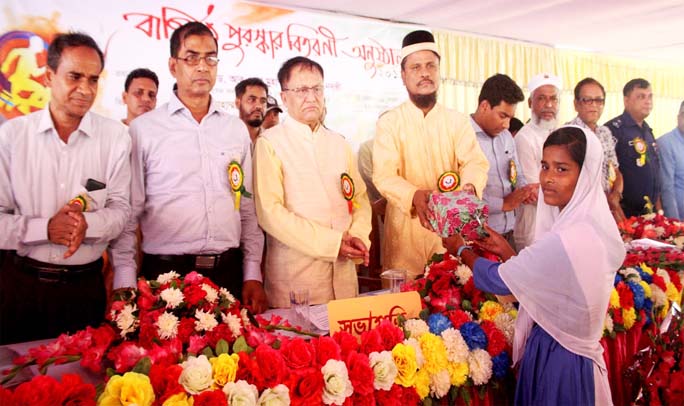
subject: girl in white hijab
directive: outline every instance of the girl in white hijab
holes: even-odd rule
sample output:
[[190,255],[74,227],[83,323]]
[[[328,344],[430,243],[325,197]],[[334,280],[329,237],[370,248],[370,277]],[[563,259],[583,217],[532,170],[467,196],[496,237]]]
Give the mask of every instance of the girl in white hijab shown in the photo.
[[564,126],[551,133],[544,144],[534,243],[516,255],[505,239],[490,229],[491,237],[477,243],[506,260],[501,265],[474,255],[458,234],[442,240],[448,251],[461,257],[462,261],[473,269],[475,284],[479,289],[500,295],[513,294],[520,305],[515,327],[513,362],[520,366],[515,405],[612,405],[600,338],[616,271],[624,261],[625,249],[601,188],[602,147],[596,137],[575,126]]

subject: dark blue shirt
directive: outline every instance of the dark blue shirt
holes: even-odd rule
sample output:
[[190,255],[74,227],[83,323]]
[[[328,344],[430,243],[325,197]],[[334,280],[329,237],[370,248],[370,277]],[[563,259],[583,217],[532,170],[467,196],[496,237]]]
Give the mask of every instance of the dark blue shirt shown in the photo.
[[[624,179],[624,189],[621,205],[626,216],[637,216],[645,212],[644,206],[646,202],[643,196],[648,196],[654,206],[660,195],[659,174],[659,159],[654,134],[645,120],[640,128],[633,119],[625,110],[623,114],[611,120],[604,125],[610,129],[617,142],[615,147],[620,169]],[[646,143],[646,161],[640,160],[640,155],[635,148],[635,142],[639,138]]]

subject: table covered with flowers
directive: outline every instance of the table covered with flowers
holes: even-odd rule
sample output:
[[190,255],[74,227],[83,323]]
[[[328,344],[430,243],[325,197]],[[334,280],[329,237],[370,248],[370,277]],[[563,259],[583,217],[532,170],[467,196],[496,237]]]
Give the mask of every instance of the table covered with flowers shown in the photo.
[[[281,317],[252,316],[226,291],[196,272],[182,277],[170,272],[153,281],[139,280],[137,292],[114,301],[106,323],[33,347],[13,360],[15,366],[3,373],[0,401],[1,405],[287,405],[409,405],[413,404],[510,405],[516,381],[511,364],[511,348],[516,312],[514,304],[475,289],[471,270],[447,254],[435,257],[426,268],[426,276],[404,286],[403,290],[418,290],[424,306],[419,319],[398,319],[398,325],[385,321],[356,337],[342,331],[326,337],[313,334],[283,335],[278,331],[297,330]],[[638,395],[644,404],[669,404],[684,392],[674,383],[683,373],[681,324],[672,308],[681,305],[684,256],[681,250],[684,227],[678,222],[655,216],[632,219],[620,226],[626,241],[647,237],[672,243],[680,248],[631,248],[617,275],[606,318],[603,343],[615,404],[630,404]],[[23,371],[45,372],[65,363],[77,363],[81,372],[37,376],[20,384],[14,375]],[[669,316],[670,326],[663,335],[659,329]]]

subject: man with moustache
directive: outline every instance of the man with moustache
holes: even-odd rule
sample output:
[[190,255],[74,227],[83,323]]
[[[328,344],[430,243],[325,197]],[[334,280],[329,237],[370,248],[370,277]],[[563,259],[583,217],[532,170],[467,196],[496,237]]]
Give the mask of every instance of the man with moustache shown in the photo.
[[324,75],[322,66],[306,57],[296,57],[284,62],[278,73],[282,100],[287,109],[287,116],[282,123],[264,132],[257,141],[255,151],[255,195],[259,223],[267,234],[265,285],[269,303],[273,307],[290,307],[289,292],[295,289],[308,289],[311,304],[326,303],[331,300],[353,297],[358,294],[358,283],[355,264],[369,262],[370,205],[350,146],[342,136],[327,129],[320,123],[324,105]]
[[109,242],[120,234],[130,215],[129,195],[131,175],[129,157],[131,142],[125,128],[121,123],[90,112],[98,91],[98,83],[104,64],[103,53],[91,37],[81,33],[56,34],[48,49],[46,80],[52,94],[47,109],[10,120],[0,128],[0,250],[7,250],[0,274],[0,344],[4,344],[56,337],[60,334],[98,325],[104,320],[106,294],[102,271],[102,255]]
[[[561,79],[549,73],[543,73],[533,77],[528,84],[529,95],[528,104],[531,109],[531,120],[519,131],[514,139],[521,167],[528,183],[533,184],[539,184],[539,173],[541,168],[542,148],[544,142],[550,133],[558,127],[559,97],[561,86]],[[534,239],[536,211],[536,203],[524,204],[516,210],[516,223],[514,231],[515,248],[519,251],[531,244]]]
[[238,83],[235,87],[235,95],[236,93],[235,105],[239,112],[240,119],[246,124],[252,144],[253,146],[262,130],[261,126],[264,120],[264,113],[267,107],[268,87],[261,79],[253,77],[244,80]]
[[602,167],[602,185],[612,214],[617,222],[624,220],[625,216],[620,205],[623,187],[623,180],[615,150],[616,141],[609,129],[605,126],[598,125],[605,103],[605,90],[599,82],[592,78],[585,78],[576,85],[574,91],[574,106],[579,116],[566,124],[576,125],[589,130],[596,135],[601,142],[604,156],[604,163]]
[[122,100],[127,108],[127,117],[121,121],[128,127],[131,121],[137,117],[156,108],[156,104],[159,82],[157,75],[151,70],[144,68],[139,68],[130,72],[125,81],[124,91],[122,94]]
[[373,149],[373,182],[379,191],[387,200],[383,249],[383,267],[405,269],[410,277],[414,278],[423,273],[425,264],[434,253],[444,252],[441,239],[432,230],[428,220],[428,201],[430,194],[447,185],[454,185],[482,196],[486,182],[489,163],[481,150],[467,116],[446,108],[436,101],[440,79],[439,71],[440,57],[431,32],[420,30],[405,35],[402,46],[401,76],[409,96],[409,100],[381,115],[377,123]]
[[131,196],[132,215],[122,235],[117,239],[112,254],[112,264],[115,271],[114,288],[134,287],[136,274],[136,226],[140,223],[143,256],[140,274],[148,279],[156,279],[159,275],[173,270],[182,275],[196,271],[210,278],[218,285],[227,289],[254,312],[261,312],[267,308],[260,268],[264,236],[258,226],[253,201],[248,192],[252,191],[252,165],[249,134],[241,120],[222,111],[210,93],[216,81],[218,60],[217,42],[208,26],[198,22],[190,22],[176,29],[172,35],[168,67],[178,86],[169,102],[133,121],[129,131],[133,142]]
[[656,142],[651,128],[645,120],[651,112],[653,95],[649,81],[639,78],[630,80],[623,88],[624,104],[625,109],[623,114],[605,123],[617,141],[615,149],[624,180],[624,189],[620,204],[626,217],[637,216],[646,213],[650,210],[662,210],[660,195],[661,191],[659,176],[659,158]]

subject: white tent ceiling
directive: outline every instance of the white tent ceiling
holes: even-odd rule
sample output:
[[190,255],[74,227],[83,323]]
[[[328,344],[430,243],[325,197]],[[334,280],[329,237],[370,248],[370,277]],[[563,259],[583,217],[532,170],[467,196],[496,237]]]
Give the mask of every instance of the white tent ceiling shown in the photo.
[[603,54],[664,61],[684,65],[684,0],[379,0],[265,0],[258,3],[290,8],[327,11],[408,23],[421,24],[433,29],[443,29],[481,35],[512,39],[564,48],[596,52]]

